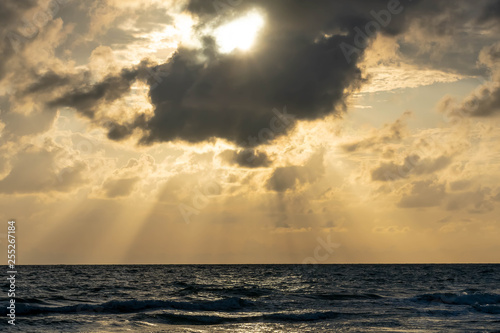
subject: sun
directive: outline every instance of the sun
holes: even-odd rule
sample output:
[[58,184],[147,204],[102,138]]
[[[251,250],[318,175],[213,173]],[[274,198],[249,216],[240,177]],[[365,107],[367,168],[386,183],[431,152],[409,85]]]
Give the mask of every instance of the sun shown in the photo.
[[244,51],[249,50],[252,46],[259,30],[261,29],[264,24],[264,20],[260,14],[256,12],[250,12],[244,16],[229,23],[219,27],[213,32],[220,52],[225,53],[229,53],[236,49]]

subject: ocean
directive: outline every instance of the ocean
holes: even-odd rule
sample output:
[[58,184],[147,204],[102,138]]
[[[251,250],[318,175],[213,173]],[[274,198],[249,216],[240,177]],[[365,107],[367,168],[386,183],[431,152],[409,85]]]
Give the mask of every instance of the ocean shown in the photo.
[[454,265],[431,264],[399,265],[340,265],[99,265],[17,266],[16,287],[16,326],[8,325],[6,314],[8,282],[4,282],[3,294],[1,299],[4,319],[0,323],[0,331],[43,332],[372,332],[500,332],[500,265],[480,264]]

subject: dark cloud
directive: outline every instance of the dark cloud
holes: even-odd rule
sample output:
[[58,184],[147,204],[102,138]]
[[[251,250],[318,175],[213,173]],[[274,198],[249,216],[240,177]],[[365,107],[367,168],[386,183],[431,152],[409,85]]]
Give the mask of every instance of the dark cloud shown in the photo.
[[[154,116],[146,122],[139,121],[128,124],[129,128],[121,128],[119,132],[129,134],[136,126],[143,131],[142,144],[164,141],[183,140],[190,142],[198,142],[216,138],[223,138],[247,147],[266,143],[294,126],[277,131],[271,128],[274,115],[271,111],[274,107],[281,108],[286,105],[297,120],[314,120],[333,113],[340,114],[344,108],[344,98],[364,82],[357,64],[362,56],[363,48],[350,55],[348,61],[340,44],[356,45],[357,27],[364,28],[367,23],[375,21],[369,11],[380,11],[387,7],[387,1],[354,1],[342,4],[329,1],[321,1],[305,4],[299,1],[248,1],[239,6],[237,12],[219,13],[210,1],[191,1],[188,8],[192,13],[201,17],[202,26],[221,23],[255,8],[262,10],[268,23],[260,33],[255,48],[249,53],[234,52],[230,54],[218,54],[214,39],[206,35],[203,47],[199,49],[180,48],[167,63],[149,68],[153,71],[167,73],[162,78],[149,77],[150,97],[154,107]],[[54,101],[51,106],[71,106],[91,118],[98,104],[111,101],[128,91],[132,80],[138,79],[133,70],[125,70],[120,76],[109,77],[91,87],[80,88]],[[403,13],[394,17],[389,25],[381,28],[382,33],[398,34],[406,25]],[[259,140],[253,139],[264,129],[270,129],[266,136]],[[120,139],[122,135],[113,135],[109,138]]]
[[[74,108],[84,115],[89,118],[93,118],[96,112],[98,107],[106,105],[120,98],[126,93],[130,91],[130,87],[137,78],[139,72],[137,68],[124,69],[117,75],[109,75],[101,82],[94,84],[87,84],[72,90],[60,97],[48,103],[48,107],[70,107]],[[67,80],[67,77],[59,77],[59,82],[52,80],[52,84],[57,84],[61,81]]]
[[[180,139],[196,142],[216,137],[239,143],[247,142],[264,128],[268,128],[272,117],[270,109],[286,105],[297,120],[314,120],[333,113],[340,114],[344,106],[344,97],[363,83],[357,63],[361,58],[363,50],[351,55],[348,62],[340,45],[344,44],[355,45],[356,32],[355,27],[362,27],[374,20],[369,10],[380,10],[387,6],[387,1],[354,1],[340,4],[332,1],[318,1],[306,3],[299,1],[245,1],[233,12],[221,14],[209,1],[191,1],[187,9],[202,18],[202,29],[209,22],[222,22],[256,8],[263,11],[268,23],[260,33],[255,49],[248,54],[238,53],[223,55],[217,53],[213,40],[207,39],[203,49],[199,50],[180,49],[168,64],[164,65],[170,75],[151,91],[151,99],[155,107],[155,113],[148,123],[148,135],[143,138],[142,143]],[[404,27],[403,17],[395,17],[390,25],[381,29],[386,33],[397,33]],[[207,59],[200,63],[199,58]]]
[[[51,107],[66,106],[75,108],[88,117],[93,117],[98,108],[120,98],[127,93],[135,80],[146,80],[150,86],[150,98],[154,108],[154,115],[146,120],[142,114],[137,121],[125,123],[116,120],[114,126],[106,125],[110,130],[108,137],[117,141],[126,137],[138,128],[141,134],[140,144],[151,144],[155,142],[182,140],[195,143],[218,138],[226,139],[243,147],[254,147],[271,141],[276,137],[287,133],[297,120],[315,120],[332,114],[341,115],[345,107],[345,98],[365,82],[358,64],[363,57],[366,44],[378,33],[395,36],[404,32],[415,21],[419,22],[418,27],[427,29],[432,35],[445,38],[456,34],[458,27],[476,17],[487,2],[483,2],[473,12],[467,2],[461,1],[455,7],[444,1],[375,1],[359,0],[344,2],[321,0],[305,3],[299,0],[287,1],[243,1],[236,9],[222,12],[210,1],[191,0],[186,9],[200,18],[198,33],[203,39],[203,46],[198,49],[180,47],[166,63],[158,65],[143,62],[143,70],[163,75],[140,75],[137,67],[125,69],[118,75],[110,75],[101,82],[80,86],[49,103]],[[207,27],[222,24],[252,10],[259,10],[265,15],[267,23],[259,33],[255,47],[248,53],[236,52],[219,54],[214,38],[207,35],[201,36]],[[273,130],[273,108],[281,108],[286,105],[295,118],[290,125]],[[397,14],[391,15],[387,23],[381,24],[380,13],[386,12],[390,3],[399,4]],[[351,151],[373,143],[361,142],[344,148]],[[129,39],[120,31],[118,42],[128,43]],[[345,55],[345,45],[356,51]],[[267,133],[257,140],[256,136],[265,129]],[[420,54],[411,50],[411,54]]]
[[[147,143],[180,139],[192,142],[197,142],[216,137],[239,143],[251,141],[250,137],[255,137],[263,128],[270,128],[273,117],[272,108],[286,106],[297,119],[316,119],[333,112],[335,106],[342,103],[344,90],[361,82],[361,73],[354,65],[348,66],[342,53],[338,46],[341,40],[346,40],[345,36],[337,36],[315,43],[306,39],[292,36],[281,36],[263,43],[255,54],[244,54],[218,55],[204,63],[198,60],[207,50],[214,51],[209,45],[204,51],[181,49],[165,67],[169,74],[150,94],[155,110],[154,116],[147,123],[148,135],[143,138],[142,142]],[[277,132],[258,143],[263,143],[286,131]]]
[[244,149],[237,151],[229,150],[223,151],[220,155],[222,159],[231,164],[235,164],[241,167],[250,168],[268,167],[273,163],[265,152],[261,152],[253,149]]
[[36,81],[32,83],[23,91],[18,93],[17,95],[20,96],[49,91],[60,86],[71,85],[73,81],[70,76],[62,76],[58,74],[51,70],[39,76],[39,77]]

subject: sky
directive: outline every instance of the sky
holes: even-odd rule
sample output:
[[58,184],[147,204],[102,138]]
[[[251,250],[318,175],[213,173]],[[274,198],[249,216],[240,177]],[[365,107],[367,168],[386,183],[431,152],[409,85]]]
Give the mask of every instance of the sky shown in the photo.
[[[5,0],[0,5],[0,220],[16,219],[17,264],[59,264],[352,263],[500,263],[500,16],[500,1],[390,0],[342,0],[336,1],[266,0]],[[0,234],[0,242],[6,243],[7,222]]]

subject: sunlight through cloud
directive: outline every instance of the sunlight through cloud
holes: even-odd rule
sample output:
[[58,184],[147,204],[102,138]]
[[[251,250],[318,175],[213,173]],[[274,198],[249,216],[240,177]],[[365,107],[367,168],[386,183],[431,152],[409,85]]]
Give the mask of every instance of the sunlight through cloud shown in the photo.
[[256,12],[251,12],[245,16],[220,27],[215,30],[215,37],[220,51],[224,53],[232,52],[235,49],[246,51],[250,49],[253,45],[258,32],[264,24],[264,21],[261,15]]

